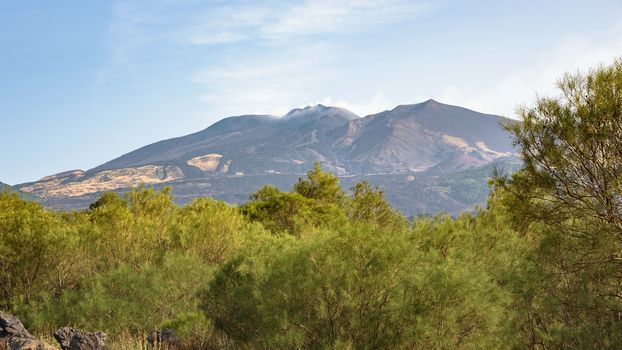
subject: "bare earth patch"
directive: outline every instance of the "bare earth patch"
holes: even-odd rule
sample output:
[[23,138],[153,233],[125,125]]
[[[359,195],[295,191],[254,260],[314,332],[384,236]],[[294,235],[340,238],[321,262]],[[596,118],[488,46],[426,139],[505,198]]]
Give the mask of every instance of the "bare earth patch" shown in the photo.
[[193,158],[187,161],[187,164],[197,167],[203,171],[207,171],[211,172],[215,171],[220,163],[220,161],[223,156],[219,154],[209,154]]
[[149,165],[133,168],[126,168],[102,171],[90,177],[82,175],[77,180],[64,182],[76,174],[69,174],[65,176],[49,176],[34,184],[21,188],[22,191],[34,194],[42,198],[56,198],[81,196],[86,194],[104,191],[108,191],[145,184],[156,184],[183,178],[184,176],[182,171],[179,167],[173,166],[166,166]]

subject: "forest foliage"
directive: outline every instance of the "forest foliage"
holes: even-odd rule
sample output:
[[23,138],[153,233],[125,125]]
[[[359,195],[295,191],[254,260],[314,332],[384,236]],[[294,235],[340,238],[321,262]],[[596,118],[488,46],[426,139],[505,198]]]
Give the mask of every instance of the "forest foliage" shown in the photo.
[[288,193],[266,185],[238,207],[204,197],[182,207],[175,205],[169,190],[157,191],[141,187],[122,195],[105,193],[85,211],[54,212],[10,192],[0,193],[0,309],[16,314],[36,333],[67,325],[114,334],[138,334],[154,328],[172,327],[189,348],[464,349],[501,348],[557,349],[564,348],[622,348],[622,105],[622,60],[581,74],[567,75],[559,81],[560,96],[538,98],[534,105],[519,109],[523,121],[508,125],[525,164],[514,176],[491,178],[487,206],[454,218],[443,215],[409,220],[388,205],[381,190],[363,181],[348,191],[341,190],[337,176],[323,170],[318,162]]

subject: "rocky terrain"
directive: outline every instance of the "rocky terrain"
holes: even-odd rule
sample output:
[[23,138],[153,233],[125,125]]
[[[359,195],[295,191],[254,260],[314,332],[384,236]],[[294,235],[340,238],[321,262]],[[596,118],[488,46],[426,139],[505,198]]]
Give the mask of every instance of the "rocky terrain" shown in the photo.
[[[142,147],[87,171],[75,170],[49,176],[35,182],[18,185],[16,189],[40,197],[43,204],[51,207],[69,209],[84,208],[104,191],[123,191],[140,184],[157,187],[171,186],[178,201],[184,203],[197,196],[210,196],[236,203],[246,200],[249,194],[265,184],[271,184],[286,190],[317,161],[321,161],[324,167],[341,177],[344,187],[348,188],[357,181],[365,179],[384,188],[391,203],[407,214],[427,212],[458,212],[481,202],[481,193],[454,198],[442,179],[464,172],[465,187],[475,180],[480,188],[490,174],[484,175],[484,170],[492,171],[491,163],[508,168],[515,168],[516,158],[509,136],[500,125],[511,121],[503,118],[429,100],[422,103],[398,106],[392,110],[361,117],[345,109],[320,105],[293,110],[282,117],[263,115],[249,115],[226,118],[197,133],[158,142]],[[481,169],[474,172],[468,169]]]
[[[0,311],[0,350],[58,350],[57,348],[47,343],[36,338],[27,330],[19,319],[13,315]],[[62,350],[104,350],[105,346],[106,334],[102,332],[92,333],[86,332],[70,327],[63,327],[54,332],[53,336],[58,342]]]

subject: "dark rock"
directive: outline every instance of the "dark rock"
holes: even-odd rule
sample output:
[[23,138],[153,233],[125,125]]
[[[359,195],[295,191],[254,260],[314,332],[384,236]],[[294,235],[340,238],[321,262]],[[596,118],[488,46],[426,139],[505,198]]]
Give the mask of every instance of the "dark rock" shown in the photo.
[[102,332],[91,333],[82,331],[78,329],[69,327],[62,327],[54,332],[53,336],[59,343],[63,350],[105,350],[105,342],[107,338],[106,334]]
[[0,311],[0,350],[55,350],[55,348],[44,342],[38,340],[28,332],[19,319],[13,315]]
[[165,328],[161,330],[153,330],[148,334],[147,338],[147,342],[150,346],[154,346],[158,345],[162,346],[169,347],[173,345],[178,341],[172,329]]
[[0,338],[19,335],[20,337],[24,338],[35,339],[26,329],[21,322],[16,316],[0,311]]
[[57,349],[44,342],[40,341],[36,339],[23,338],[16,336],[9,337],[11,338],[0,339],[0,343],[4,343],[5,345],[0,345],[0,349],[5,349],[4,346],[6,345],[6,350],[55,350]]

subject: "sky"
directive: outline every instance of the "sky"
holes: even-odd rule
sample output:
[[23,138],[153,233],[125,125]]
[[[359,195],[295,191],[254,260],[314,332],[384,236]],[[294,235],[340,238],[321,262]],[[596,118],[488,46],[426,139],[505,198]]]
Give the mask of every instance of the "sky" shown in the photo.
[[91,168],[149,143],[198,131],[227,116],[250,114],[282,115],[294,108],[320,103],[347,108],[362,116],[429,99],[514,118],[516,106],[533,103],[537,95],[555,95],[555,82],[565,72],[582,71],[622,56],[622,2],[602,0],[581,1],[529,0],[502,1],[332,0],[274,1],[194,0],[94,1],[73,0],[0,0],[0,181],[11,184],[23,183],[66,170]]

